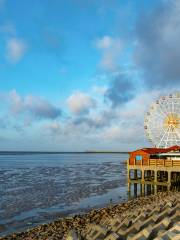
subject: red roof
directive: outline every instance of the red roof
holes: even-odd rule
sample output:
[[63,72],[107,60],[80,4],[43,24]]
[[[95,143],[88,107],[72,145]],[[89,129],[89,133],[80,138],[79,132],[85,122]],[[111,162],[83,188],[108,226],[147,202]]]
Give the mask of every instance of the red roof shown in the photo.
[[[180,146],[171,146],[173,147],[165,148],[148,148],[138,149],[145,152],[149,154],[165,153],[172,151],[179,150],[180,150]],[[134,151],[135,152],[138,150]]]
[[169,151],[176,150],[180,150],[180,146],[176,146],[178,145],[170,147],[168,149]]

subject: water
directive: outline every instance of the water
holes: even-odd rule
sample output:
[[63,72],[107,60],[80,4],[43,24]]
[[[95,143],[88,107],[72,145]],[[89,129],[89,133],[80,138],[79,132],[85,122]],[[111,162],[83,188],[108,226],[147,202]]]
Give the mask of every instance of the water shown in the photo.
[[129,158],[127,154],[49,154],[41,154],[32,154],[0,155],[0,235],[8,234],[12,232],[25,230],[39,224],[49,222],[61,217],[77,213],[84,212],[91,208],[107,205],[110,201],[114,202],[118,202],[127,200],[126,178],[126,164],[123,162]]

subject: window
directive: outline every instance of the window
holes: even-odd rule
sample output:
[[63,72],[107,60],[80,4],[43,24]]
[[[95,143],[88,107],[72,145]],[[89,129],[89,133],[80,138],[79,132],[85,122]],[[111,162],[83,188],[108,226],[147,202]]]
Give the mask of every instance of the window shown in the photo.
[[142,156],[141,155],[137,155],[136,157],[136,161],[141,161],[142,160]]

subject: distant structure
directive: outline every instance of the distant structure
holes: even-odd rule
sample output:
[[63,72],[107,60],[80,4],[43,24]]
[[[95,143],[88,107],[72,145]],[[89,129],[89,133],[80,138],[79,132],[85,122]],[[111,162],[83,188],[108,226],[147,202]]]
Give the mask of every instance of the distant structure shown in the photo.
[[[134,194],[137,195],[138,189],[142,195],[149,192],[155,192],[159,189],[166,189],[175,188],[180,190],[180,92],[166,97],[162,97],[158,100],[151,106],[149,111],[145,114],[145,124],[144,126],[147,137],[154,146],[153,148],[147,148],[139,149],[129,153],[130,156],[127,164],[128,176],[128,189],[131,193],[131,185],[134,184]],[[137,187],[140,183],[140,188]]]

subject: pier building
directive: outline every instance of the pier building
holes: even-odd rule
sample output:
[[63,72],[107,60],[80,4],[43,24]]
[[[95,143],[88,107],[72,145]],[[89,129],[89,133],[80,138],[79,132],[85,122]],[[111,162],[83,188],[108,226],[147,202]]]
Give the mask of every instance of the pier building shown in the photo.
[[134,185],[134,194],[136,195],[138,184],[140,184],[140,193],[144,195],[145,187],[146,185],[152,193],[152,190],[156,192],[159,186],[162,190],[163,186],[169,190],[172,188],[180,188],[180,146],[174,146],[167,148],[143,148],[129,153],[129,159],[127,164],[128,178],[128,189],[130,193],[132,184]]

